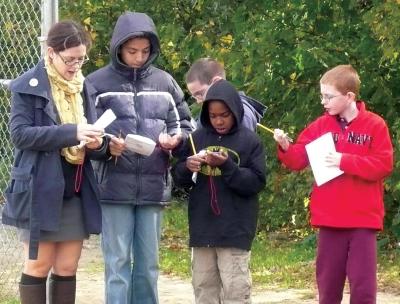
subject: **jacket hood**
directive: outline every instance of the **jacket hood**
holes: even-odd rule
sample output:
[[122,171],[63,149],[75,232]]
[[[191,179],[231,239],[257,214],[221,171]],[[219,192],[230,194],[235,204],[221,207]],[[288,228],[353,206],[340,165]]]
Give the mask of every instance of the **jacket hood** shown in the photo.
[[235,119],[235,123],[231,131],[234,129],[236,129],[243,119],[244,111],[242,102],[238,93],[234,86],[228,81],[224,80],[220,80],[215,83],[211,85],[207,92],[203,105],[200,118],[201,123],[204,127],[213,129],[209,118],[208,107],[209,103],[216,100],[224,102],[233,114]]
[[160,50],[160,44],[155,25],[152,19],[144,13],[130,12],[126,12],[119,17],[115,26],[110,45],[110,52],[112,65],[120,70],[132,70],[132,68],[123,63],[119,57],[120,49],[123,43],[132,38],[140,36],[149,38],[151,46],[151,50],[150,55],[147,61],[139,70],[144,70],[158,57]]

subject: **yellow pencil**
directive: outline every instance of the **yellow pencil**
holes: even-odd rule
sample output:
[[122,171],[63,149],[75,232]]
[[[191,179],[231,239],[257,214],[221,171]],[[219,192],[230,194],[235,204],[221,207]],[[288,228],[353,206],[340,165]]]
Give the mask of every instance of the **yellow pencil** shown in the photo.
[[[274,134],[274,130],[271,129],[259,123],[257,123],[257,127],[258,126],[267,131],[273,134]],[[294,139],[290,138],[287,134],[285,135],[287,139],[289,142],[293,142],[293,140]]]
[[189,139],[191,144],[192,150],[194,155],[197,154],[194,143],[193,139],[191,134],[189,134]]
[[258,126],[271,133],[274,134],[274,131],[271,129],[259,123],[257,123],[257,127]]

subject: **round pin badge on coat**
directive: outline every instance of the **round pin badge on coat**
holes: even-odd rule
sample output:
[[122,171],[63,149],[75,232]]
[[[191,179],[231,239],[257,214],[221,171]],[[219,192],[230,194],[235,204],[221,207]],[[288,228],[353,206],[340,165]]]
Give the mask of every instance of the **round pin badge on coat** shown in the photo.
[[31,80],[30,78],[29,85],[32,87],[36,87],[38,84],[38,80],[36,78],[32,78]]

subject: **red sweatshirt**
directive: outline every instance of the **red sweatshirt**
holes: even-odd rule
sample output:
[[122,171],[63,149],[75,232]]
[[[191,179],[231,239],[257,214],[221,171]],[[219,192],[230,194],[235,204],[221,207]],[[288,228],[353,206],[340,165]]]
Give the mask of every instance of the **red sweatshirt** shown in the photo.
[[359,111],[358,115],[343,131],[336,117],[326,113],[313,122],[301,132],[295,144],[289,146],[286,152],[278,148],[278,156],[284,165],[293,170],[300,170],[305,168],[309,163],[305,148],[307,144],[328,132],[332,132],[337,152],[342,153],[340,168],[345,173],[320,186],[313,185],[310,208],[311,214],[311,224],[316,227],[359,228],[371,228],[382,229],[384,213],[383,192],[383,179],[391,173],[393,166],[393,149],[388,129],[384,120],[376,114],[366,110],[364,102],[358,100],[357,105]]

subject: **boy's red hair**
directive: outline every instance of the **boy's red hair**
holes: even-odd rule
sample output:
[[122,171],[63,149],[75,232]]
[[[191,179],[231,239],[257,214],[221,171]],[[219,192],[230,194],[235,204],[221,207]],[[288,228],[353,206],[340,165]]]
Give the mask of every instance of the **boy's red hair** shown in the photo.
[[343,94],[345,94],[349,92],[353,92],[358,97],[361,82],[358,74],[356,70],[350,65],[339,65],[329,70],[322,76],[320,80],[320,84],[330,85],[334,86],[337,90]]

